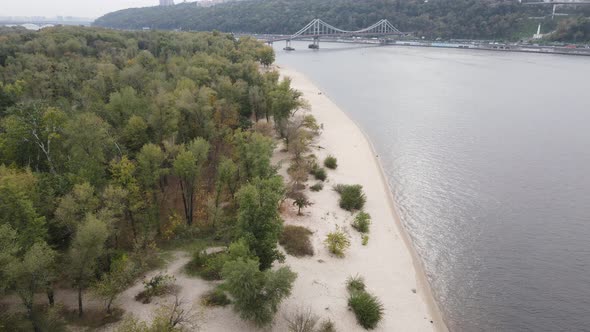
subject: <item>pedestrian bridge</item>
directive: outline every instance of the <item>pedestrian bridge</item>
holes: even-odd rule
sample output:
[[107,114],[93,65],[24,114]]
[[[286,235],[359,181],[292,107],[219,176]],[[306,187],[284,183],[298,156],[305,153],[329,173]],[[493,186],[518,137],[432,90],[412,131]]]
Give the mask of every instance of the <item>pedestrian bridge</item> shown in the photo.
[[286,49],[290,49],[290,43],[292,40],[309,39],[313,39],[313,44],[310,45],[310,48],[319,48],[319,43],[320,37],[375,37],[394,35],[404,35],[404,33],[399,30],[387,20],[383,19],[372,25],[363,29],[351,31],[337,28],[319,19],[314,19],[304,27],[292,35],[270,38],[265,41],[270,44],[280,41],[286,41],[287,46]]

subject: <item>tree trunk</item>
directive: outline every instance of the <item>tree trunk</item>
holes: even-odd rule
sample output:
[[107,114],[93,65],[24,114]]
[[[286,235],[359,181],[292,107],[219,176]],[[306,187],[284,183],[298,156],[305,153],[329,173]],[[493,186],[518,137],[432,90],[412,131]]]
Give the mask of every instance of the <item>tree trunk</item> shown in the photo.
[[40,332],[42,331],[38,324],[37,320],[33,311],[32,304],[31,302],[31,306],[27,305],[27,308],[28,316],[30,320],[33,327],[33,331],[36,332]]
[[82,317],[83,313],[82,293],[82,289],[80,286],[78,289],[78,300],[79,314],[78,312],[79,317]]
[[53,307],[55,303],[54,295],[54,291],[52,286],[49,286],[46,291],[47,296],[48,300],[50,306]]

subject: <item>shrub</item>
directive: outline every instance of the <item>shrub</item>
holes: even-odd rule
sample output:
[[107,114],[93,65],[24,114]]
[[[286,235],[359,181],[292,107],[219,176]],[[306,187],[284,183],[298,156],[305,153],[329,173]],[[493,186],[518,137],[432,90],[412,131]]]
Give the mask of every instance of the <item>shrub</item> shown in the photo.
[[322,190],[323,188],[323,184],[320,182],[319,182],[314,185],[310,187],[310,190],[314,192],[318,192]]
[[228,257],[226,252],[219,252],[208,254],[203,250],[196,250],[190,262],[185,266],[186,273],[192,276],[199,276],[206,280],[221,280],[221,271]]
[[276,270],[270,270],[260,271],[258,260],[252,259],[239,259],[226,262],[223,271],[223,276],[226,281],[224,285],[234,300],[234,308],[240,315],[241,319],[251,320],[259,327],[266,326],[271,323],[282,301],[290,295],[297,274],[291,271],[289,267],[282,267]]
[[355,314],[358,322],[364,329],[374,329],[382,317],[384,309],[382,303],[375,296],[363,291],[354,291],[350,293],[348,304]]
[[344,257],[345,250],[350,246],[350,241],[349,236],[338,228],[337,228],[335,232],[329,233],[324,241],[330,252],[339,257]]
[[324,166],[328,168],[333,170],[337,168],[337,159],[331,155],[324,160]]
[[284,318],[287,322],[289,332],[315,332],[315,327],[319,319],[316,315],[312,313],[310,308],[304,310],[298,310],[293,314]]
[[348,278],[346,283],[347,287],[348,292],[363,291],[365,290],[365,284],[364,279],[362,276],[356,275],[358,276],[352,277],[352,276]]
[[284,227],[279,242],[285,249],[288,254],[299,257],[307,255],[313,256],[314,252],[310,239],[310,237],[313,233],[308,229],[304,227],[288,225]]
[[324,181],[327,179],[327,174],[325,169],[324,168],[316,167],[317,168],[312,168],[310,172],[317,180]]
[[339,184],[334,188],[340,195],[340,199],[339,203],[340,207],[348,211],[360,210],[363,208],[366,201],[366,198],[363,192],[361,185],[345,185]]
[[135,296],[135,299],[145,304],[150,303],[152,298],[155,297],[170,293],[172,289],[175,280],[174,276],[159,273],[155,276],[148,280],[143,281],[144,286],[144,290]]
[[334,324],[331,320],[327,320],[323,322],[322,323],[317,331],[320,332],[336,332],[336,329]]
[[358,231],[362,233],[368,233],[369,231],[369,226],[371,222],[371,215],[365,212],[359,212],[355,218],[352,224],[352,227]]
[[363,234],[362,237],[362,245],[365,246],[367,245],[369,240],[369,236],[367,234]]
[[201,299],[201,303],[206,306],[212,307],[213,306],[220,306],[224,307],[231,303],[231,302],[227,296],[224,291],[219,288],[214,289],[209,291],[202,295]]

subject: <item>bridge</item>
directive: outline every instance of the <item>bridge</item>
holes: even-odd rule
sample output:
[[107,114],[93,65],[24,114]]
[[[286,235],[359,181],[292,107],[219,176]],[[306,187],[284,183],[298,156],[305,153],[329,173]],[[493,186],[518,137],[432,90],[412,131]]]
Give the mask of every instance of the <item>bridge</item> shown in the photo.
[[286,41],[286,50],[293,50],[291,43],[292,40],[308,39],[313,39],[313,44],[309,44],[309,48],[315,49],[319,49],[319,42],[321,37],[349,37],[362,36],[367,37],[371,36],[373,37],[395,35],[405,35],[387,20],[383,19],[368,27],[360,30],[350,31],[337,28],[319,19],[314,19],[304,27],[292,35],[277,37],[266,40],[268,44],[280,41]]

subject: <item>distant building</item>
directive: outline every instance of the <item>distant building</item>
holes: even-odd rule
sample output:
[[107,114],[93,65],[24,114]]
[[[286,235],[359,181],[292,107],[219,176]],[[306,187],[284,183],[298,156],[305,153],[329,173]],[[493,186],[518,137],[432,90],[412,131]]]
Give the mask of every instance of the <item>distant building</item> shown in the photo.
[[173,6],[174,4],[174,0],[160,0],[160,6]]

